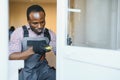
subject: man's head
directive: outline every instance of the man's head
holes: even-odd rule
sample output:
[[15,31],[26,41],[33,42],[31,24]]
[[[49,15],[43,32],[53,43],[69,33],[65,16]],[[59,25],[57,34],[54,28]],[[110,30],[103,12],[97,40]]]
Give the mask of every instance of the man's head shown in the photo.
[[27,20],[31,28],[36,34],[40,35],[42,32],[45,25],[45,12],[43,8],[41,6],[37,5],[34,5],[30,6],[27,10]]

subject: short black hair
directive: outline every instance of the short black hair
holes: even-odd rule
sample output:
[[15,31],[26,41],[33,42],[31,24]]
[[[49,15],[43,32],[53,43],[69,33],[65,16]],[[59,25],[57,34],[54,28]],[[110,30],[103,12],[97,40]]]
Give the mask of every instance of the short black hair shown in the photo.
[[45,12],[43,8],[39,5],[33,5],[27,8],[27,20],[29,20],[29,14],[32,12],[40,12],[40,11],[44,12],[45,15]]

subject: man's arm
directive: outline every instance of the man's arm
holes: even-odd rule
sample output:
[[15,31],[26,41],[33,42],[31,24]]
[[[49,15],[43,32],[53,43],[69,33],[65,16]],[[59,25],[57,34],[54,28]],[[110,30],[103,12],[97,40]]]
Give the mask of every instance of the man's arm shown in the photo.
[[9,60],[23,60],[27,59],[30,55],[34,54],[32,47],[31,47],[27,50],[23,52],[21,52],[22,47],[21,42],[23,38],[23,32],[22,28],[18,28],[12,33],[11,38],[9,44],[9,52],[10,56],[9,54]]
[[34,54],[33,48],[31,46],[29,49],[23,52],[15,52],[9,55],[9,60],[23,60],[27,59],[30,55]]

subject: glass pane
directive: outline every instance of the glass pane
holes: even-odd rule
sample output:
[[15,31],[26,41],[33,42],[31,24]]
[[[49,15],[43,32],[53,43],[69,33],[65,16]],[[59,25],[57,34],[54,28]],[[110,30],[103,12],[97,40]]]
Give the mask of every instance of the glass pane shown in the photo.
[[118,49],[118,44],[120,44],[119,40],[118,42],[118,38],[117,34],[119,34],[117,29],[118,29],[117,21],[118,15],[117,16],[118,10],[118,0],[67,0],[69,1],[68,10],[68,28],[67,39],[67,43],[68,45],[77,46],[91,47],[96,48],[113,49]]

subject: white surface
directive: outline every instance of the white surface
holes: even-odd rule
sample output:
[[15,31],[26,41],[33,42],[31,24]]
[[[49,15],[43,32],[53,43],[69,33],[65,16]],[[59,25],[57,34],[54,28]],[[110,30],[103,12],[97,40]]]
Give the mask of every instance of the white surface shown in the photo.
[[109,68],[95,65],[82,62],[78,62],[73,60],[68,60],[64,58],[63,59],[64,63],[63,61],[64,66],[62,68],[61,66],[61,71],[63,72],[60,72],[64,74],[61,74],[62,78],[61,80],[120,80],[120,70],[114,69]]
[[120,80],[120,51],[109,50],[103,49],[92,48],[76,47],[72,46],[70,47],[66,46],[66,36],[67,26],[65,18],[66,20],[67,18],[67,1],[69,0],[57,0],[58,5],[57,6],[57,80]]
[[19,69],[23,68],[24,66],[24,61],[22,60],[9,60],[9,65],[8,76],[8,80],[19,80],[18,75],[19,77],[19,72],[18,74]]
[[8,29],[8,0],[0,0],[0,80],[8,80],[7,73],[7,69],[8,71],[7,67],[8,61],[8,56],[7,58],[8,54],[8,42],[7,44],[8,40],[8,33],[7,35],[8,31],[7,33]]

